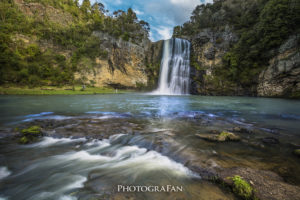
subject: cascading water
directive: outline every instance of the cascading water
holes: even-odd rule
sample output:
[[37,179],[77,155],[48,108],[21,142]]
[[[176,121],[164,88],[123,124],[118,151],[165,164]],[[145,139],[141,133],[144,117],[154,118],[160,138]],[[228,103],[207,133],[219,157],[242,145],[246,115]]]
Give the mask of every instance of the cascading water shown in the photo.
[[163,55],[161,63],[159,81],[158,85],[158,89],[153,94],[174,95],[178,95],[189,94],[189,88],[190,82],[189,78],[190,74],[190,42],[186,40],[177,38],[166,40],[164,42]]

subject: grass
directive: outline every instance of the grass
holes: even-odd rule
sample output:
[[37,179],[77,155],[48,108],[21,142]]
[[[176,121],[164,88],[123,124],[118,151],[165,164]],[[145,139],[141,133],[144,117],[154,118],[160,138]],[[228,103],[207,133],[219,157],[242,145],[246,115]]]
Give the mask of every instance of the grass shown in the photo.
[[72,86],[67,87],[67,86],[62,87],[46,86],[33,88],[23,87],[6,87],[0,86],[0,94],[15,95],[68,95],[99,94],[107,94],[122,93],[126,93],[134,91],[132,90],[123,90],[125,89],[120,90],[120,89],[116,90],[112,88],[106,88],[90,87],[86,87],[84,91],[81,90],[83,86],[75,86],[75,90],[72,90]]

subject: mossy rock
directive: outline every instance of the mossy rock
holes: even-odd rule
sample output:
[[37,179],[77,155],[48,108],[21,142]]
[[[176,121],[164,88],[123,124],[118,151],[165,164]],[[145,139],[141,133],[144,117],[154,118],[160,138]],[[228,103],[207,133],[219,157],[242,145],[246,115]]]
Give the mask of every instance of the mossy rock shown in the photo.
[[20,138],[19,141],[20,144],[28,144],[30,142],[28,138],[29,137],[24,136]]
[[294,154],[300,157],[300,149],[297,149],[293,151]]
[[26,136],[30,135],[35,136],[39,136],[41,133],[41,127],[39,126],[32,126],[26,129],[23,129],[21,132],[22,134]]
[[230,132],[228,132],[224,131],[220,133],[217,137],[218,137],[218,141],[239,141],[240,139],[240,137],[235,135],[236,134],[234,134]]
[[21,138],[19,139],[19,143],[22,144],[26,144],[31,143],[36,141],[39,136],[41,136],[41,127],[39,126],[32,126],[25,129],[22,129],[21,132]]
[[240,139],[240,137],[230,132],[226,132],[225,131],[221,132],[222,133],[215,135],[217,134],[196,134],[196,136],[201,138],[202,139],[214,142],[218,142],[233,141],[239,141]]
[[253,189],[250,184],[241,177],[237,175],[236,175],[232,178],[233,184],[233,192],[239,196],[243,199],[247,200],[254,199],[253,196]]

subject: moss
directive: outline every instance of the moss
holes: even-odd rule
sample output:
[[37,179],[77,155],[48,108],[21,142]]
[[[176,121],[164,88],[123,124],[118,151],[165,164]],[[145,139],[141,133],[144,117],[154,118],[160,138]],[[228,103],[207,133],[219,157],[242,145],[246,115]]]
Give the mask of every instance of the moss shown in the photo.
[[24,136],[20,138],[19,143],[24,144],[28,144],[29,142],[29,141],[28,137]]
[[242,198],[247,200],[248,199],[256,199],[254,198],[253,197],[253,189],[248,182],[241,178],[240,176],[236,175],[232,178],[233,182],[233,192]]
[[21,131],[21,135],[19,141],[20,144],[26,144],[31,143],[36,141],[39,136],[41,136],[41,128],[42,127],[34,125],[36,126],[27,127],[29,128],[23,129]]
[[219,142],[220,141],[236,141],[240,140],[240,138],[234,134],[229,132],[223,131],[217,136]]
[[24,133],[25,137],[26,135],[30,135],[37,136],[41,134],[41,127],[39,126],[32,126],[26,129],[24,129],[21,131],[23,135]]

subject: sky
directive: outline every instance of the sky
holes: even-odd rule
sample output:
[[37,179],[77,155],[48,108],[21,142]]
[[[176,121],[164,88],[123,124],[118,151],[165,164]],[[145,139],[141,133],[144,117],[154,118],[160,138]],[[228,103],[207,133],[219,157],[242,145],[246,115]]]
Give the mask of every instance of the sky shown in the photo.
[[[189,20],[192,12],[196,6],[205,3],[212,3],[213,0],[97,0],[104,4],[105,6],[111,13],[116,10],[122,10],[126,11],[130,7],[134,10],[140,20],[144,20],[150,24],[150,40],[154,41],[171,38],[174,26],[181,25],[185,22]],[[93,4],[96,0],[91,0]]]

